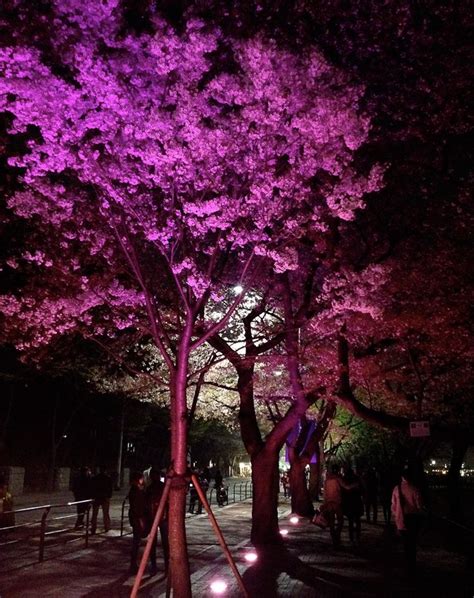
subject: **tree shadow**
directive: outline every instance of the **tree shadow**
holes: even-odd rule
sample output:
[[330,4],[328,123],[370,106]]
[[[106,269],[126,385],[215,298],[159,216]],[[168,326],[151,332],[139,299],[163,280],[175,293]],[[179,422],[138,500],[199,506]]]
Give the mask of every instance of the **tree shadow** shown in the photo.
[[[129,574],[124,574],[113,581],[102,586],[93,589],[86,594],[85,593],[83,598],[125,598],[130,596],[131,588],[133,586],[125,583],[132,578]],[[167,576],[163,573],[162,573],[152,577],[145,575],[143,579],[143,583],[146,583],[148,589],[157,585],[165,581]]]
[[[309,588],[314,589],[314,595],[318,595],[318,591],[323,595],[328,595],[328,590],[331,589],[331,596],[340,597],[351,595],[356,597],[357,593],[352,586],[351,593],[336,582],[341,581],[337,576],[318,569],[303,562],[294,554],[284,546],[261,546],[257,548],[258,558],[255,564],[248,568],[243,575],[243,581],[251,597],[271,597],[279,595],[278,588],[282,589],[286,584],[284,580],[278,578],[283,574],[288,575],[291,579],[300,581]],[[289,595],[291,595],[291,587],[288,587]],[[288,586],[291,586],[291,581],[288,581]]]

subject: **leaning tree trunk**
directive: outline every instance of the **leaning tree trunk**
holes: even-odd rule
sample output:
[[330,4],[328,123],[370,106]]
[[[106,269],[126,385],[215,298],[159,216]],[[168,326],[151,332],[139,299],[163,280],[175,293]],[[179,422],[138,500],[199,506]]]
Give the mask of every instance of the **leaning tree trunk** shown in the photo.
[[170,386],[171,406],[171,460],[172,468],[175,474],[170,490],[169,505],[169,531],[171,583],[174,595],[180,598],[188,598],[192,596],[191,590],[190,571],[187,547],[185,525],[186,498],[187,486],[186,478],[187,470],[187,417],[186,390],[188,358],[187,347],[182,343],[179,350],[177,367],[171,378]]
[[258,452],[251,456],[253,492],[251,541],[256,546],[262,546],[270,544],[278,544],[282,541],[278,525],[278,507],[279,473],[278,465],[279,451],[266,445]]

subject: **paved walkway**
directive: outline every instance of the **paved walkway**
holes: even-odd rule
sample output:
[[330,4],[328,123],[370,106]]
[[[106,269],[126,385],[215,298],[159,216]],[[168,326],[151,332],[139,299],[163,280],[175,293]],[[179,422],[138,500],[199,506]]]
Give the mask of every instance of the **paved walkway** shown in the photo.
[[[328,532],[319,529],[302,519],[296,526],[289,522],[290,509],[286,501],[279,506],[280,527],[288,530],[284,549],[260,555],[256,563],[249,566],[244,557],[249,541],[251,503],[247,501],[215,510],[216,515],[251,597],[264,598],[273,596],[335,598],[350,596],[359,597],[403,597],[420,596],[461,598],[474,596],[474,580],[463,555],[455,551],[450,539],[443,536],[443,531],[436,525],[426,525],[421,539],[419,576],[414,582],[403,577],[401,545],[386,534],[382,525],[367,524],[363,526],[361,548],[350,547],[344,528],[342,549],[332,549]],[[37,545],[23,546],[21,555],[19,545],[3,546],[0,558],[0,598],[62,597],[67,598],[120,598],[129,596],[134,579],[127,575],[131,535],[120,536],[117,528],[109,532],[92,537],[88,548],[83,548],[83,538],[73,531],[61,534],[61,542],[52,534],[46,546],[44,563],[36,563]],[[237,598],[240,594],[227,562],[223,557],[206,515],[188,515],[187,522],[193,593],[195,597],[211,597],[210,585],[213,580],[222,579],[228,584],[225,596]],[[165,597],[167,580],[159,573],[155,577],[145,576],[139,596],[152,598]],[[120,500],[116,499],[111,510],[118,527]],[[163,562],[159,556],[158,567],[163,571]]]

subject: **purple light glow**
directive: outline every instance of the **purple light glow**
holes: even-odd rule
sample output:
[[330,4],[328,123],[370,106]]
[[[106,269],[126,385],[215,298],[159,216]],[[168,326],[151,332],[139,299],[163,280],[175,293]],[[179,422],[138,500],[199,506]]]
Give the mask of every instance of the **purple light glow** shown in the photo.
[[295,525],[299,523],[299,517],[295,516],[291,516],[290,518],[290,522]]
[[289,532],[288,533],[288,529],[282,529],[281,528],[280,533],[283,536],[287,536]]

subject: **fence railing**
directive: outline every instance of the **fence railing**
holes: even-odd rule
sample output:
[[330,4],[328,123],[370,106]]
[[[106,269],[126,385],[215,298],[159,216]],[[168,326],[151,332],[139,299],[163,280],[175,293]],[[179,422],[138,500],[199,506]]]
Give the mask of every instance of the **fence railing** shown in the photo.
[[[77,505],[86,504],[84,515],[85,520],[82,534],[74,539],[76,540],[83,536],[85,548],[89,547],[90,523],[90,511],[92,499],[80,501],[74,501],[57,504],[48,504],[18,509],[3,513],[3,515],[10,515],[17,520],[23,516],[38,515],[33,521],[28,521],[0,528],[0,551],[3,546],[23,543],[29,543],[33,540],[38,539],[38,561],[42,562],[45,557],[46,540],[48,536],[63,534],[74,530],[73,526],[52,527],[53,522],[62,522],[77,517],[76,509]],[[226,488],[227,498],[226,504],[240,502],[253,496],[252,485],[250,481],[236,483]],[[125,518],[125,511],[128,500],[128,495],[122,502],[121,510],[120,537],[127,533],[124,528]],[[213,486],[208,492],[208,499],[210,504],[218,505],[216,490]],[[71,513],[53,515],[60,510],[75,509]],[[22,530],[26,530],[27,534],[22,534]]]
[[[88,547],[89,539],[89,529],[90,507],[93,499],[69,502],[58,504],[50,504],[30,507],[4,512],[3,515],[12,517],[16,520],[19,515],[21,517],[29,513],[41,515],[39,519],[0,528],[0,546],[15,544],[32,540],[35,536],[34,532],[38,531],[38,562],[44,561],[46,537],[53,534],[55,535],[71,531],[70,527],[48,530],[48,523],[55,521],[61,521],[78,517],[76,512],[55,516],[49,517],[52,512],[59,509],[65,509],[74,508],[80,504],[86,504],[84,530],[83,534],[86,548]],[[33,534],[27,533],[26,537],[22,537],[21,530],[33,530]]]

